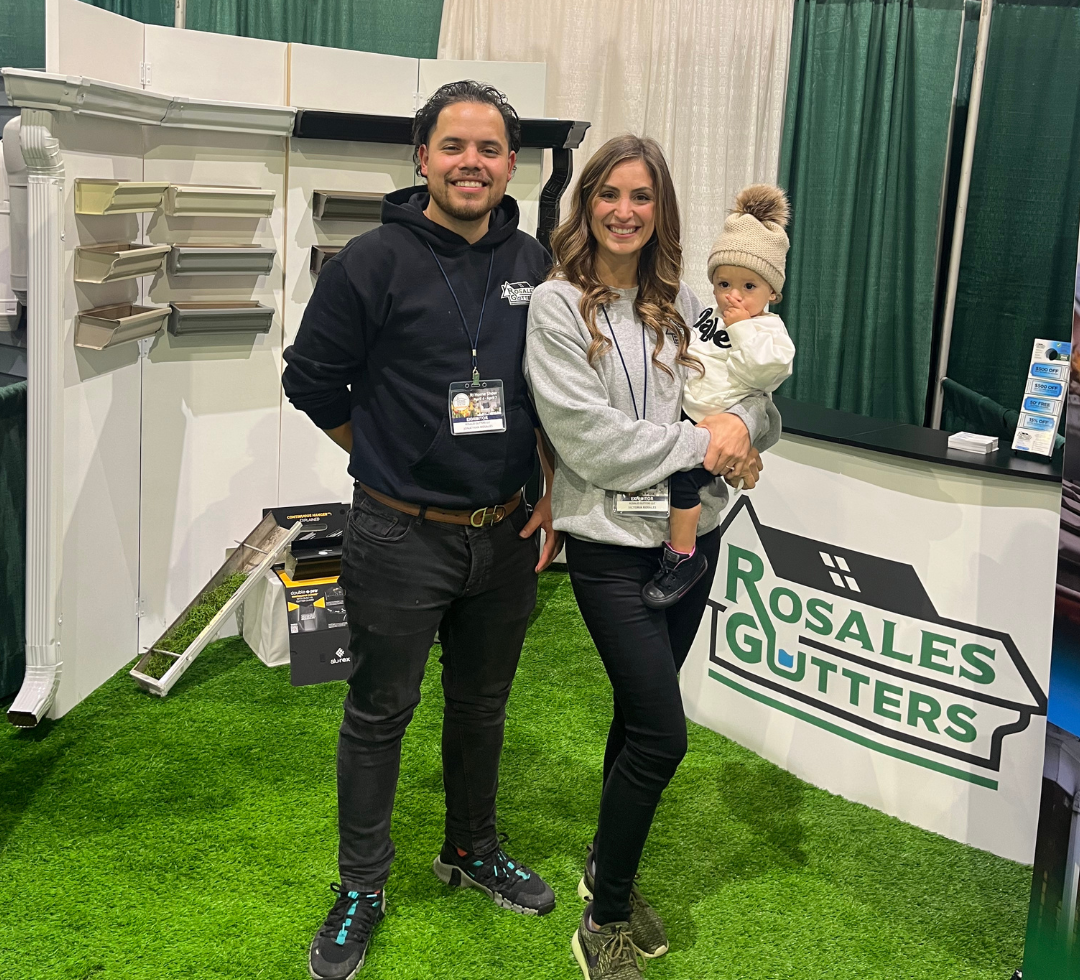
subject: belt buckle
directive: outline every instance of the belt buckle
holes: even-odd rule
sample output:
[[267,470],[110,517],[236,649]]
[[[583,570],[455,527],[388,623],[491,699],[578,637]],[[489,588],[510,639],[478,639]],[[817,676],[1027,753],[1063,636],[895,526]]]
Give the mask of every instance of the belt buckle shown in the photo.
[[496,506],[480,508],[474,511],[470,516],[470,525],[477,528],[494,525],[501,522],[506,517],[506,511],[504,505],[494,505]]

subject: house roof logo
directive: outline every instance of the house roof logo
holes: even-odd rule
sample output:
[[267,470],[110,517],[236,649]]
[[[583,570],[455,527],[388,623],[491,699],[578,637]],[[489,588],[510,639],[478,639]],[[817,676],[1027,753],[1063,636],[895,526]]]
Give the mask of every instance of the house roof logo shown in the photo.
[[722,543],[714,596],[710,601],[710,676],[738,692],[869,749],[996,790],[1005,738],[1028,728],[1032,716],[1046,714],[1047,699],[1009,634],[940,616],[913,566],[762,525],[748,497],[740,497],[721,527]]
[[533,288],[532,284],[523,281],[511,283],[507,281],[500,286],[500,298],[508,301],[510,306],[526,306],[530,304]]

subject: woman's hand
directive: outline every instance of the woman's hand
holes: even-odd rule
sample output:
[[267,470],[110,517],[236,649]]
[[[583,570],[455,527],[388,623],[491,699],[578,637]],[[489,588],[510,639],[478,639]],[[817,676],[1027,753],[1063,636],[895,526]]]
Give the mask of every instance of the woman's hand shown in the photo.
[[544,547],[538,564],[534,570],[538,574],[545,570],[558,555],[562,547],[562,533],[554,530],[551,505],[550,482],[549,489],[540,499],[535,506],[528,522],[519,534],[520,538],[527,538],[540,528],[544,529]]
[[726,482],[733,487],[738,488],[745,490],[753,489],[756,484],[763,466],[759,452],[755,449],[751,449],[750,455],[744,464],[731,474],[725,476]]
[[748,429],[740,417],[732,413],[720,413],[703,418],[698,426],[709,431],[711,440],[703,462],[704,467],[713,474],[726,477],[743,467],[749,459],[752,449]]

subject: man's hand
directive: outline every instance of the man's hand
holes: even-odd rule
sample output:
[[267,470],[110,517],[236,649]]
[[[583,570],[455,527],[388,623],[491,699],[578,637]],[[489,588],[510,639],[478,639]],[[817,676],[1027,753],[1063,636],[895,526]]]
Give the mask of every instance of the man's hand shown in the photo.
[[731,294],[727,294],[723,299],[729,304],[722,314],[722,318],[728,327],[735,323],[750,318],[750,313],[745,309],[742,299]]
[[554,530],[549,489],[540,499],[536,505],[529,520],[520,533],[520,537],[525,538],[529,537],[539,528],[543,528],[545,537],[543,550],[538,564],[535,569],[537,574],[546,569],[557,556],[562,548],[562,533]]
[[729,474],[725,475],[726,482],[733,487],[739,488],[741,480],[743,490],[753,489],[757,482],[763,465],[760,455],[756,449],[751,449],[750,455],[742,466]]
[[726,476],[736,471],[746,463],[752,450],[748,429],[742,419],[732,413],[720,413],[704,418],[697,426],[709,431],[711,439],[703,464],[706,469],[715,475]]
[[353,440],[352,425],[350,421],[332,429],[323,430],[337,445],[351,455],[353,444]]

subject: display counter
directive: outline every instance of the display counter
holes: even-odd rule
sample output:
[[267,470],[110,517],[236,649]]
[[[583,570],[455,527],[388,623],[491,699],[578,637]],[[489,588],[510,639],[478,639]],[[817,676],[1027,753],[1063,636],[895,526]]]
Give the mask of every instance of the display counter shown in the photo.
[[687,716],[733,739],[815,785],[967,844],[1025,863],[1032,860],[1039,805],[1054,599],[1061,474],[1060,455],[1048,461],[1015,456],[1008,448],[983,457],[947,449],[946,433],[776,398],[785,425],[782,439],[766,456],[761,481],[752,492],[737,495],[725,515],[719,565],[701,629],[681,676]]

